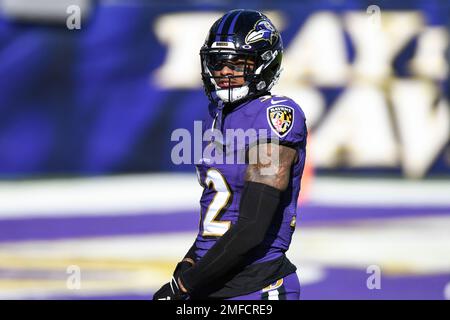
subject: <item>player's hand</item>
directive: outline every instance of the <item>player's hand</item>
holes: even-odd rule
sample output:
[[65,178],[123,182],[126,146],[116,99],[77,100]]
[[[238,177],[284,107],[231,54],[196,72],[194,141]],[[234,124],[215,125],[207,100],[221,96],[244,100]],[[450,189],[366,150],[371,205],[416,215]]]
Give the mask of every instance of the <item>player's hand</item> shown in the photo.
[[153,296],[153,300],[187,300],[188,298],[188,294],[181,291],[181,290],[177,282],[176,278],[172,277],[171,281],[162,286]]
[[187,270],[193,266],[193,263],[185,260],[179,262],[176,267],[174,271],[173,276],[176,279],[178,279],[183,272]]

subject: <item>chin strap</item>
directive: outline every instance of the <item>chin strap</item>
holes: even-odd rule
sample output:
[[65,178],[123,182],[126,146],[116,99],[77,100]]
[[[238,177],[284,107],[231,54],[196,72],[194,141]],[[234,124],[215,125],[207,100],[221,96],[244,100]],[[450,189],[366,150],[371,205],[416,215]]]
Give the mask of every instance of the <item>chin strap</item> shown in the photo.
[[222,101],[226,103],[232,103],[243,99],[248,96],[249,92],[249,88],[248,84],[242,86],[237,88],[227,89],[216,89],[216,96]]

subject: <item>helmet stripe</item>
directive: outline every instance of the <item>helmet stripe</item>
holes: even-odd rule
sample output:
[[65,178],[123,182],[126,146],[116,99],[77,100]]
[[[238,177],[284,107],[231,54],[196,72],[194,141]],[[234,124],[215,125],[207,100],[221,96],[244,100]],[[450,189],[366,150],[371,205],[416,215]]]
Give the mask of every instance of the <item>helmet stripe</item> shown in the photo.
[[[237,15],[236,14],[232,21],[229,29],[228,30],[228,34],[232,34],[233,33],[236,22],[239,16],[242,12],[241,10]],[[231,41],[232,40],[231,37],[228,37],[228,41]]]
[[240,14],[240,10],[239,12],[235,11],[231,11],[224,16],[221,22],[217,31],[217,33],[215,41],[222,41],[222,36],[221,36],[223,28],[224,29],[226,29],[226,25],[230,26],[228,25],[232,22],[230,20],[232,16],[235,16],[236,14]]
[[222,19],[218,29],[217,32],[215,41],[220,41],[220,35],[222,32],[223,27],[225,22],[228,17],[232,12],[230,12],[226,14]]

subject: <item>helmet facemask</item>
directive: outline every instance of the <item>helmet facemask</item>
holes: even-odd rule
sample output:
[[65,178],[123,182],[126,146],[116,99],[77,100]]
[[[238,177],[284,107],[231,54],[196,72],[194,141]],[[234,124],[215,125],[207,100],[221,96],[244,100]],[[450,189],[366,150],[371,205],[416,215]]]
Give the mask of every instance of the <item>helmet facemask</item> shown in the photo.
[[251,87],[255,78],[256,60],[256,55],[252,53],[241,53],[236,51],[224,50],[201,50],[202,72],[202,76],[206,90],[213,100],[221,100],[225,103],[232,103],[245,98],[252,92]]

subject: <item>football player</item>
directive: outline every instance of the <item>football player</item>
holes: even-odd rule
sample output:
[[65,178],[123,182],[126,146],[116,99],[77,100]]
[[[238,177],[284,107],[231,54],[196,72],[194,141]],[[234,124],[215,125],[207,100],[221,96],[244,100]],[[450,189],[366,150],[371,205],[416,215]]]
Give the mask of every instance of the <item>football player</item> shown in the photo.
[[[300,286],[295,267],[286,256],[294,230],[301,179],[305,162],[307,130],[303,110],[289,97],[271,95],[270,91],[280,76],[283,47],[281,36],[270,20],[261,12],[250,10],[231,10],[214,23],[200,51],[203,80],[205,91],[210,101],[208,118],[203,122],[205,130],[217,130],[225,134],[229,129],[255,130],[256,134],[233,153],[244,152],[246,161],[242,163],[216,162],[204,157],[196,166],[199,182],[204,188],[201,200],[201,217],[199,232],[193,245],[182,261],[177,264],[171,281],[154,294],[154,300],[161,299],[299,299]],[[223,141],[217,141],[213,138],[204,145],[216,144],[225,148]]]

